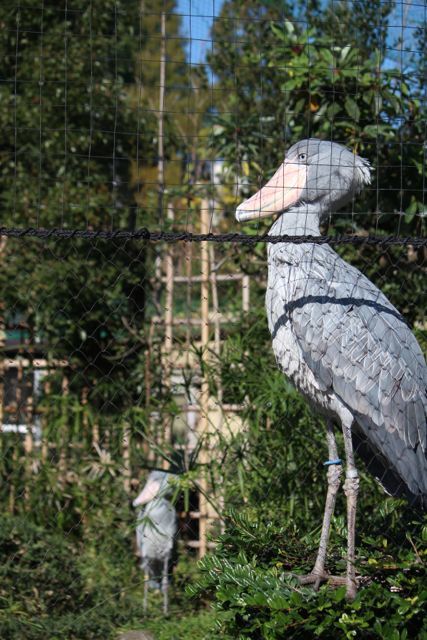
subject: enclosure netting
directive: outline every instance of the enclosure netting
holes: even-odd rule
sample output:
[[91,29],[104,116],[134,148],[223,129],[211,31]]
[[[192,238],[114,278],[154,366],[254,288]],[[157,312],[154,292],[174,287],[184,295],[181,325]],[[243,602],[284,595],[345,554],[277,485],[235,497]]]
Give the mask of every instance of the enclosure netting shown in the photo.
[[[378,286],[405,318],[425,352],[427,38],[425,2],[278,0],[128,0],[14,1],[1,3],[0,184],[1,211],[0,274],[0,402],[1,498],[4,515],[1,534],[5,584],[17,580],[16,602],[20,602],[30,568],[38,573],[32,597],[34,610],[13,622],[4,617],[4,637],[19,638],[34,619],[46,638],[46,617],[85,611],[89,620],[100,602],[114,602],[117,625],[138,614],[142,580],[132,553],[136,517],[128,503],[140,490],[148,469],[164,469],[178,476],[175,493],[181,553],[203,555],[224,528],[225,515],[244,506],[261,519],[278,519],[316,537],[324,501],[326,445],[324,424],[276,367],[265,315],[269,218],[236,223],[235,208],[262,187],[282,163],[287,149],[300,139],[317,138],[342,144],[373,164],[372,182],[337,212],[331,212],[313,243],[325,242]],[[410,543],[395,528],[406,508],[403,502],[386,496],[362,464],[361,513],[375,511],[371,518],[360,518],[359,534],[365,541],[382,532],[393,556]],[[338,503],[334,547],[344,544],[343,504]],[[68,557],[61,577],[53,573],[51,554]],[[176,591],[187,581],[182,568]],[[171,608],[182,606],[177,594]]]

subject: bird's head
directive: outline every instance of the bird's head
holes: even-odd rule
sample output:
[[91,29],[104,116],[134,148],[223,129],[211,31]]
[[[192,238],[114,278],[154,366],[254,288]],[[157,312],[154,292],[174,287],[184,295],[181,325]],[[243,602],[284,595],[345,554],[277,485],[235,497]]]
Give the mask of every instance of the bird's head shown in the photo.
[[369,162],[338,143],[311,138],[296,143],[288,151],[282,164],[267,184],[251,197],[239,205],[236,211],[236,219],[240,222],[265,217],[292,209],[307,206],[314,207],[319,216],[337,210],[347,203],[371,181],[371,166]]
[[171,478],[171,474],[161,471],[151,471],[143,489],[136,499],[132,503],[134,507],[142,506],[157,498],[165,497],[173,493],[173,489],[169,483],[169,479]]

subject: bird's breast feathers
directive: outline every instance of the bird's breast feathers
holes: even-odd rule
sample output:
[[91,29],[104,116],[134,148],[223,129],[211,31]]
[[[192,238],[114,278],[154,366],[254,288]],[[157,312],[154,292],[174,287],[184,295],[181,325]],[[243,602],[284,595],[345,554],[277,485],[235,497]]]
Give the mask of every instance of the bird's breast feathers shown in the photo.
[[408,443],[420,442],[425,446],[425,419],[427,370],[420,347],[401,315],[375,285],[356,269],[342,260],[329,246],[284,244],[272,246],[269,252],[269,272],[266,302],[269,325],[273,340],[273,347],[279,366],[314,404],[323,406],[338,397],[353,410],[355,417],[368,416],[371,425],[384,425],[386,430],[395,431]]

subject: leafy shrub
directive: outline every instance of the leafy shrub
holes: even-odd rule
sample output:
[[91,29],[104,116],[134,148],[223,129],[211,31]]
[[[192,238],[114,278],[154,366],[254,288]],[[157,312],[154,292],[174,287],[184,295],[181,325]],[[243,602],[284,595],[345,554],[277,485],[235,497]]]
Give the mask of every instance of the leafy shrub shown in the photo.
[[131,550],[132,527],[126,526],[125,508],[116,508],[116,521],[106,509],[103,514],[104,525],[94,513],[85,528],[85,539],[81,538],[79,530],[73,532],[47,528],[33,522],[31,513],[26,516],[0,516],[0,552],[3,562],[0,566],[0,640],[88,640],[116,638],[120,627],[152,629],[160,640],[185,638],[202,639],[213,622],[213,614],[207,612],[202,599],[189,607],[189,598],[183,592],[184,585],[197,578],[196,564],[182,555],[170,591],[170,620],[164,620],[161,594],[150,592],[148,613],[145,617],[142,610],[143,592],[143,574],[137,566]]
[[[371,640],[384,638],[398,640],[427,638],[426,623],[427,591],[425,587],[426,570],[421,559],[427,555],[425,545],[427,528],[421,529],[425,539],[411,538],[411,544],[393,550],[394,561],[384,544],[384,539],[362,539],[359,548],[359,561],[365,581],[354,602],[348,603],[345,598],[345,587],[333,589],[325,584],[316,593],[312,588],[302,587],[292,573],[306,573],[312,567],[316,548],[316,535],[301,536],[295,527],[282,527],[276,522],[257,521],[253,514],[230,514],[226,533],[220,538],[216,553],[202,560],[203,578],[187,590],[194,596],[209,595],[214,599],[217,616],[219,637],[260,640],[275,640],[283,638],[360,638]],[[342,545],[334,543],[329,556],[329,568],[332,574],[343,573]]]
[[100,544],[93,538],[84,544],[69,534],[53,531],[32,522],[31,517],[1,516],[0,521],[0,553],[3,559],[0,569],[0,637],[4,640],[41,640],[62,638],[83,640],[102,637],[108,638],[119,624],[123,624],[131,619],[139,620],[142,612],[142,578],[127,547],[124,554],[119,552],[123,542],[115,531],[110,531],[108,546],[100,534]]

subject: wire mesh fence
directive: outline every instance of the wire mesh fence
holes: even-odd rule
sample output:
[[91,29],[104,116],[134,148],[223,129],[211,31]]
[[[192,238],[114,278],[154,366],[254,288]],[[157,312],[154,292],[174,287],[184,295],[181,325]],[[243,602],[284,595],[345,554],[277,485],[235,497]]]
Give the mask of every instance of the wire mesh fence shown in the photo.
[[[394,629],[409,629],[407,637],[422,637],[422,517],[416,507],[426,490],[424,353],[426,345],[425,292],[426,240],[426,5],[414,2],[260,2],[181,0],[34,2],[19,0],[1,6],[0,185],[0,447],[2,520],[0,545],[5,559],[3,637],[91,637],[141,618],[147,576],[139,570],[134,556],[145,552],[135,530],[145,522],[130,505],[144,486],[149,470],[166,470],[172,477],[167,495],[178,516],[179,564],[169,548],[166,574],[175,566],[170,611],[181,611],[184,586],[195,581],[193,559],[215,549],[211,578],[197,593],[211,594],[233,564],[234,593],[278,590],[286,600],[270,570],[273,565],[284,574],[306,574],[315,564],[327,488],[324,460],[331,479],[348,449],[344,412],[350,410],[355,421],[353,440],[361,483],[356,530],[360,549],[354,560],[346,539],[355,523],[345,522],[345,495],[340,493],[330,536],[329,569],[335,575],[358,570],[350,579],[369,592],[380,585],[400,608],[404,599],[419,598],[411,620],[392,623],[375,610],[379,630],[359,637],[393,637]],[[225,620],[222,633],[253,638],[236,616]],[[324,413],[337,419],[337,457],[326,433]],[[267,574],[244,574],[254,557]],[[289,637],[313,637],[309,628],[294,630],[290,622]],[[315,637],[332,637],[333,622],[322,631],[319,620]],[[256,619],[275,618],[265,602]],[[247,552],[246,561],[233,562],[239,551]],[[13,579],[19,585],[12,597],[7,592]],[[34,591],[24,584],[33,570]],[[387,497],[375,477],[395,496]],[[54,555],[67,567],[58,571]],[[239,608],[230,595],[226,606]]]

